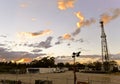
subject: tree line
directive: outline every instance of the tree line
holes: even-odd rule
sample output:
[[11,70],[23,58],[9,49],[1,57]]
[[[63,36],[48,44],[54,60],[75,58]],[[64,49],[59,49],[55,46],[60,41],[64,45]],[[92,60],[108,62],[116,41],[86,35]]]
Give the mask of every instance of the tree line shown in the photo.
[[[30,67],[34,68],[38,68],[42,67],[46,68],[51,67],[60,67],[58,68],[66,67],[70,69],[68,70],[73,70],[73,66],[75,65],[69,63],[69,62],[66,63],[60,62],[56,64],[55,63],[55,58],[53,57],[43,57],[42,59],[38,60],[33,60],[32,62],[28,63],[19,63],[5,62],[0,62],[0,72],[2,73],[11,72],[9,73],[14,73],[20,70],[22,72],[20,73],[25,73],[27,67],[28,68],[32,68]],[[97,61],[96,62],[90,63],[86,63],[82,64],[78,62],[75,63],[76,70],[80,70],[81,68],[81,70],[86,68],[87,66],[88,69],[97,70],[95,71],[100,71],[102,66],[102,63]],[[112,61],[109,62],[113,65],[113,71],[118,71],[118,68],[116,67],[117,63],[118,62]],[[109,63],[104,62],[104,64],[103,64],[106,69],[107,69],[106,65]]]

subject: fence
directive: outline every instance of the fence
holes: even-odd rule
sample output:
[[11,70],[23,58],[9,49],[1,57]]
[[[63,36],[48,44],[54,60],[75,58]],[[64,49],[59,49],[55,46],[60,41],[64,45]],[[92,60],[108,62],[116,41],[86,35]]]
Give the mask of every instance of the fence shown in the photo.
[[[74,84],[73,76],[73,72],[66,72],[64,73],[55,73],[39,74],[0,74],[0,84],[50,84],[48,83],[53,84]],[[115,77],[116,76],[109,75],[109,76],[107,75],[108,76],[104,75],[100,74],[101,75],[87,74],[77,73],[77,84],[120,84],[119,79],[120,81],[120,77],[119,75]],[[50,81],[49,82],[45,82],[46,81]],[[111,78],[109,77],[110,76],[111,76]],[[44,81],[44,82],[40,82],[43,81]]]
[[12,80],[0,80],[0,84],[22,84],[22,83],[19,79],[18,81]]
[[[0,80],[0,84],[74,84],[74,83],[73,79],[71,79],[65,78],[67,79],[63,78],[64,79],[58,78],[54,78],[42,77],[44,78],[32,79],[28,81],[25,81],[21,79],[22,80],[8,80],[10,79],[5,80],[1,79],[3,80]],[[85,80],[81,79],[78,79],[77,82],[77,84],[120,84],[120,83],[118,83],[107,81],[103,81],[89,80],[90,79],[87,80],[83,79]]]

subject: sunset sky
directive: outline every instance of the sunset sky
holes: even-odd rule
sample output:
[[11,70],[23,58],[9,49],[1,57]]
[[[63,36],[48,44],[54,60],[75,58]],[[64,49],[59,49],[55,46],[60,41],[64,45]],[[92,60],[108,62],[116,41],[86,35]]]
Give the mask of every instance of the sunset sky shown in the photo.
[[53,57],[62,56],[71,56],[73,52],[76,52],[81,51],[81,55],[101,55],[101,37],[100,39],[101,33],[100,20],[103,20],[105,24],[104,25],[105,31],[107,36],[108,48],[110,54],[119,55],[120,53],[120,45],[119,47],[120,41],[120,16],[120,0],[0,0],[0,60],[3,61],[10,60],[15,61],[29,61],[36,58],[36,59],[41,57],[48,56],[55,56]]

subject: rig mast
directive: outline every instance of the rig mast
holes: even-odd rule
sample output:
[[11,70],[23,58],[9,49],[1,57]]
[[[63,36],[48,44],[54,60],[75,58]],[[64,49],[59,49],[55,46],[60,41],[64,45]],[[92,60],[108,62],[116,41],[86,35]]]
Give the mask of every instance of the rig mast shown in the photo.
[[[109,56],[108,51],[107,42],[106,35],[104,29],[103,21],[100,21],[101,27],[101,45],[102,59],[102,64],[107,63],[104,67],[104,65],[102,66],[102,70],[106,71],[109,71],[109,66],[110,68],[109,63]],[[104,68],[107,67],[108,67],[107,70]]]

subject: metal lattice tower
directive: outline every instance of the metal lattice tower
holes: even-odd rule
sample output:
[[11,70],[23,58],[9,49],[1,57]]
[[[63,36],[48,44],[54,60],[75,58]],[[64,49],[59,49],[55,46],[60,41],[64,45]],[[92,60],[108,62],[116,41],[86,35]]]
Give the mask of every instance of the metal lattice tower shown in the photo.
[[108,49],[107,44],[106,35],[104,29],[103,21],[100,22],[101,26],[101,46],[102,52],[101,50],[102,54],[102,62],[109,62],[109,60]]

